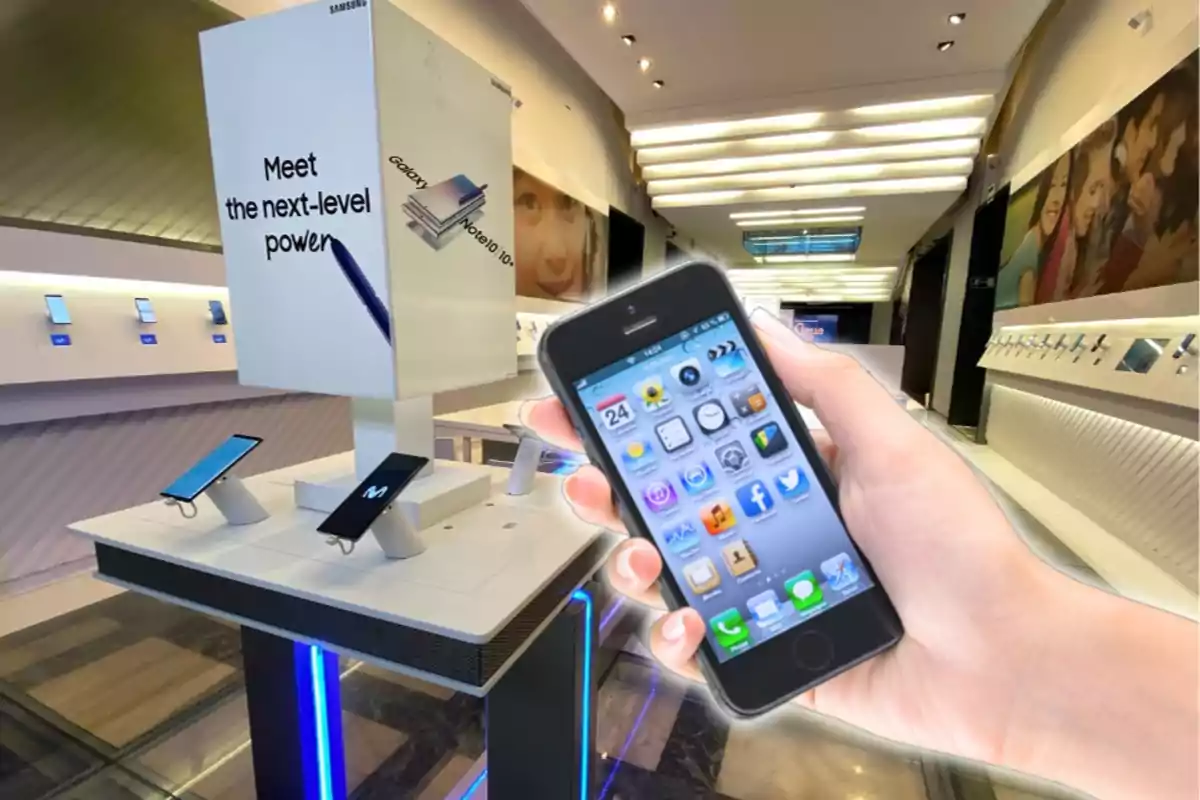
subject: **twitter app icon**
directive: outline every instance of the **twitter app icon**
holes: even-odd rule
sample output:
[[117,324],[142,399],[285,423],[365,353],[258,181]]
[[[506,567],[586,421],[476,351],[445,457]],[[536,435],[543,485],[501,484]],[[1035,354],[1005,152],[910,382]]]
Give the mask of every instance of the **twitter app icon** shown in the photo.
[[798,499],[807,495],[810,490],[810,485],[806,474],[798,467],[792,467],[775,477],[775,483],[779,493],[784,499]]

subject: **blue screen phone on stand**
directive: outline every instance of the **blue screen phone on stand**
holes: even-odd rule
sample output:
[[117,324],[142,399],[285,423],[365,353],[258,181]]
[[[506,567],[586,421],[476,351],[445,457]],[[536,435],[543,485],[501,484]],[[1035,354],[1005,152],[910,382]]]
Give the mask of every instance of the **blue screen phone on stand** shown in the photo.
[[263,441],[260,437],[233,435],[201,459],[166,488],[159,493],[162,496],[184,502],[191,502],[225,474]]

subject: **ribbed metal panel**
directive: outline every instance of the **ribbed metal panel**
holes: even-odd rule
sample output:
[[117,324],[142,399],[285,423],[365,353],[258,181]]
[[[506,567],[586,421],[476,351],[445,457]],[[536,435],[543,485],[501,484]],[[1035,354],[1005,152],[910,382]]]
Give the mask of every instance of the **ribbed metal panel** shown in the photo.
[[220,244],[204,104],[197,33],[233,20],[237,17],[213,3],[187,0],[7,0],[0,4],[0,194],[0,218],[70,226],[205,245]]
[[998,453],[1193,590],[1197,590],[1200,549],[1200,444],[1190,439],[1055,400],[1003,386],[993,386],[988,421],[988,444]]
[[91,544],[66,530],[67,523],[151,501],[166,483],[230,434],[238,432],[260,436],[266,441],[239,467],[239,474],[254,474],[349,450],[353,447],[349,400],[344,398],[294,394],[210,404],[185,406],[0,427],[0,582],[25,576],[91,556]]

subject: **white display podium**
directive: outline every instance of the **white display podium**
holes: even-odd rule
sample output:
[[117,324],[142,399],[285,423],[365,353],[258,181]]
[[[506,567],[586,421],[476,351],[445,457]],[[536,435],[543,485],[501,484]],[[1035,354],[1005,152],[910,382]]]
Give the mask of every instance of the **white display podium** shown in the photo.
[[[305,692],[279,691],[281,672],[291,670],[314,682],[318,673],[335,676],[338,653],[488,699],[489,797],[500,798],[544,790],[545,762],[516,754],[507,757],[502,739],[521,740],[520,751],[573,754],[561,779],[578,787],[579,769],[591,769],[583,753],[594,739],[578,715],[596,690],[590,664],[596,629],[589,599],[586,609],[569,609],[616,540],[575,517],[561,498],[561,478],[539,474],[529,495],[506,495],[507,470],[479,467],[493,476],[493,492],[485,503],[444,519],[421,532],[429,547],[420,557],[389,560],[368,536],[347,556],[315,530],[325,515],[294,506],[293,483],[306,476],[349,469],[353,456],[348,453],[244,479],[245,485],[272,516],[257,524],[230,526],[210,500],[198,499],[196,518],[184,519],[177,509],[159,501],[75,523],[70,528],[95,542],[100,579],[241,624],[253,742],[303,737],[306,719],[324,717],[330,749],[326,772],[330,793],[310,796],[345,797],[332,764],[340,759],[336,681],[324,684],[319,713],[305,715]],[[288,764],[262,757],[263,776],[256,745],[255,768],[260,795],[305,798],[303,757]],[[519,681],[505,681],[506,673],[520,663]]]

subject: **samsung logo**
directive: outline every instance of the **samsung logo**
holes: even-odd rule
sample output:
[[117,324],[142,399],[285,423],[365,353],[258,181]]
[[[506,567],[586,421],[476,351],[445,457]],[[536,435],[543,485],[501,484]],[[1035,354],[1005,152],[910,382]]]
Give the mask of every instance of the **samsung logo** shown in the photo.
[[359,8],[364,8],[367,4],[367,0],[346,0],[343,2],[335,3],[330,6],[330,13],[334,14]]

